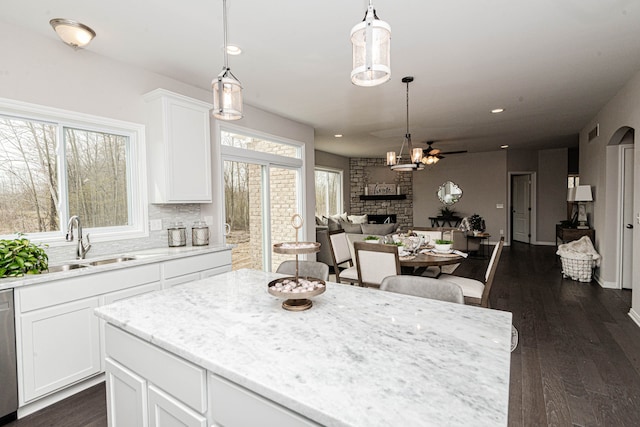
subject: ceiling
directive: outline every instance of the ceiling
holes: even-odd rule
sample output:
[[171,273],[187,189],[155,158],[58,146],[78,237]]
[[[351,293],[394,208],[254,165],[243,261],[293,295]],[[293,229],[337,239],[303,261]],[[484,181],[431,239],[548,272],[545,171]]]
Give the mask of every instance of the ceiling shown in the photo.
[[[640,68],[640,0],[483,0],[432,1],[416,0],[373,0],[378,16],[392,26],[391,80],[374,88],[357,87],[350,83],[351,58],[350,29],[364,17],[367,0],[328,0],[311,2],[300,0],[228,0],[229,42],[243,48],[242,55],[228,57],[233,74],[243,83],[245,103],[315,127],[316,149],[352,157],[383,156],[386,151],[399,149],[406,127],[405,87],[400,78],[410,75],[416,79],[410,86],[410,128],[414,145],[433,139],[441,150],[491,151],[509,143],[510,149],[559,147],[577,145],[577,133]],[[112,0],[108,2],[67,0],[0,0],[0,20],[23,27],[53,40],[57,37],[47,22],[53,18],[75,19],[93,28],[98,35],[87,50],[207,89],[222,67],[222,0],[155,1],[149,0]],[[499,106],[506,109],[505,113],[491,115],[490,110]]]

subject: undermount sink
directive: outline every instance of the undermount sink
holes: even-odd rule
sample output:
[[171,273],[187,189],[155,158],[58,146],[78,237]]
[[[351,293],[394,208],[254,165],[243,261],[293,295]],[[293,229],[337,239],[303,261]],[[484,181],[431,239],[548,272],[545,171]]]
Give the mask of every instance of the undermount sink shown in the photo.
[[68,271],[81,268],[86,268],[87,266],[82,264],[74,263],[72,264],[65,264],[61,265],[49,266],[47,270],[42,273],[45,273],[47,272],[52,273],[59,272]]
[[97,266],[115,263],[125,262],[128,261],[134,260],[138,259],[136,257],[128,256],[123,256],[121,257],[112,258],[106,259],[93,261],[88,263],[88,265],[93,266]]

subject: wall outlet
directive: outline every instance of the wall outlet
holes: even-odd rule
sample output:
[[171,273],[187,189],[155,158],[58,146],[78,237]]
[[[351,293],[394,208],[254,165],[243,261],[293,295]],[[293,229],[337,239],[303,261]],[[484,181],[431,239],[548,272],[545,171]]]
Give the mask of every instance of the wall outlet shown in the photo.
[[150,231],[157,231],[162,230],[162,221],[161,219],[157,219],[155,220],[150,220]]
[[501,236],[504,235],[504,230],[502,229],[500,229],[499,232]]

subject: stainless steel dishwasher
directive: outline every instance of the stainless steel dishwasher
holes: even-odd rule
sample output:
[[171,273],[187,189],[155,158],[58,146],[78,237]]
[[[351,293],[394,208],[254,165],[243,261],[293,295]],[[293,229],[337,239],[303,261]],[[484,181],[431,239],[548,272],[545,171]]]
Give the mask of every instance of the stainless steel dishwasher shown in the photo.
[[0,385],[0,426],[16,419],[18,406],[17,379],[15,334],[13,289],[0,291]]

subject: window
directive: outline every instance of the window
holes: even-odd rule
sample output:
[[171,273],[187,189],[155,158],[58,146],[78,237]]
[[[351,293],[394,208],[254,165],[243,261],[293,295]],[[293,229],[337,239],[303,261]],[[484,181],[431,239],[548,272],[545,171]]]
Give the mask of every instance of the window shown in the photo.
[[340,214],[342,211],[342,171],[338,170],[325,169],[315,168],[315,175],[316,209],[316,215],[320,217]]
[[78,215],[81,219],[83,227],[99,240],[108,240],[120,237],[137,237],[145,235],[146,192],[144,188],[144,161],[140,157],[141,126],[4,100],[0,100],[0,219],[0,235],[12,235],[17,232],[28,233],[29,237],[41,241],[56,242],[66,231],[66,222],[71,215]]

